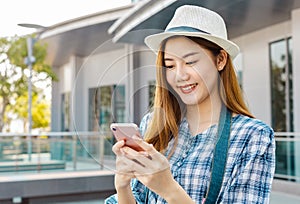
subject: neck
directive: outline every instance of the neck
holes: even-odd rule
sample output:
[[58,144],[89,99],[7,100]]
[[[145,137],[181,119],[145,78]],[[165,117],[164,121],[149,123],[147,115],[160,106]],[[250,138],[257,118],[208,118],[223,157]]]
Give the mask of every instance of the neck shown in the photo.
[[220,97],[211,97],[207,100],[206,100],[200,104],[193,106],[188,106],[187,109],[186,117],[189,124],[190,132],[191,130],[192,135],[195,135],[201,132],[202,132],[212,125],[218,123],[220,115],[222,103]]

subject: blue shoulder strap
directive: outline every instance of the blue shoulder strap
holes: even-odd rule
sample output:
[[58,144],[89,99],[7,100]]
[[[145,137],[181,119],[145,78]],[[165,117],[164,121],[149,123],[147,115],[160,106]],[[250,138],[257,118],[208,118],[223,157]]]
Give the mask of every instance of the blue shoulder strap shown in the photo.
[[229,141],[230,135],[231,119],[232,115],[231,111],[229,111],[225,105],[222,105],[222,108],[218,126],[218,140],[215,147],[213,160],[212,163],[212,167],[211,178],[209,186],[209,188],[206,200],[205,199],[205,204],[215,204],[217,200],[222,184],[223,179],[225,171]]

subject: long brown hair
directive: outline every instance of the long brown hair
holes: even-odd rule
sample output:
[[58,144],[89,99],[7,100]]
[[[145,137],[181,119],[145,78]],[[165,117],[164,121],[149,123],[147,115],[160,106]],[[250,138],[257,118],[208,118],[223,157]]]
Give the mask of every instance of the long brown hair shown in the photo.
[[[173,136],[175,140],[175,145],[173,146],[173,150],[175,149],[180,122],[185,111],[185,106],[178,95],[169,86],[166,80],[166,72],[164,60],[164,53],[166,40],[161,43],[160,51],[158,53],[156,64],[156,88],[151,120],[145,134],[146,141],[154,145],[154,146],[158,151],[163,152],[166,148],[170,140]],[[219,84],[219,89],[222,102],[226,105],[228,109],[232,111],[233,113],[245,115],[253,118],[253,115],[249,111],[244,101],[242,93],[236,75],[231,58],[228,56],[227,62],[223,70],[219,72],[220,77]],[[190,39],[201,46],[201,47],[210,51],[216,58],[222,49],[221,47],[204,39],[195,37],[187,37]]]

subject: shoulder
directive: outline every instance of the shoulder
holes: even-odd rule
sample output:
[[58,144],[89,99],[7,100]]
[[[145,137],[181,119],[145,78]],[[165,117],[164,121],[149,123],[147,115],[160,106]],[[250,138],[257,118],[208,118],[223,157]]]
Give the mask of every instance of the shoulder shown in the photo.
[[271,127],[261,120],[242,115],[238,115],[232,118],[232,131],[237,131],[241,133],[248,134],[257,134],[264,133],[269,135],[273,135],[274,133],[273,129]]
[[269,146],[274,146],[274,132],[272,128],[264,122],[263,121],[258,119],[252,118],[242,115],[238,115],[234,117],[233,117],[232,121],[231,132],[232,142],[243,146],[244,150],[246,150],[252,152],[254,151],[260,154],[263,154]]
[[264,122],[261,120],[255,118],[251,118],[247,116],[243,115],[237,115],[233,117],[232,121],[232,125],[234,128],[243,129],[250,131],[261,131],[263,130],[273,132],[272,128]]

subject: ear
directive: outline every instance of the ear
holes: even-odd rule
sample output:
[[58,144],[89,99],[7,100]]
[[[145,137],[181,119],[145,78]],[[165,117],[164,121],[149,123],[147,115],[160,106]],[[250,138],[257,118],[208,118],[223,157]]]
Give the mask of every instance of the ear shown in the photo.
[[224,50],[220,50],[220,52],[218,56],[217,57],[217,67],[218,71],[222,71],[224,68],[227,62],[228,56],[227,52]]

